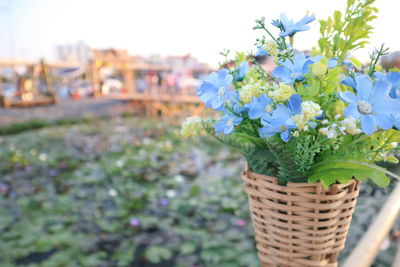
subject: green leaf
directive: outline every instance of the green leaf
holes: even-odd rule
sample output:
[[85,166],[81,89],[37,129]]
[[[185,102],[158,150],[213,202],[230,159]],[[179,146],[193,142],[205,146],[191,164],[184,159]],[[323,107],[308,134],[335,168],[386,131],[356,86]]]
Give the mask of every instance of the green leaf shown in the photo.
[[183,255],[187,255],[192,254],[196,251],[197,247],[195,243],[193,242],[185,242],[181,245],[180,249],[180,253]]
[[171,250],[165,247],[159,246],[151,246],[147,248],[145,254],[147,260],[152,263],[159,263],[163,261],[164,260],[168,260],[172,257],[172,253]]
[[356,58],[355,57],[351,57],[350,60],[354,66],[358,67],[356,68],[360,68],[362,67],[362,63]]
[[313,182],[320,181],[326,188],[333,184],[337,182],[346,183],[354,178],[361,181],[365,180],[369,178],[376,184],[381,187],[386,187],[390,183],[390,179],[386,176],[385,172],[388,172],[383,168],[377,167],[377,166],[366,163],[349,160],[331,160],[323,163],[317,164],[316,168],[314,168],[313,173],[309,178],[309,182]]

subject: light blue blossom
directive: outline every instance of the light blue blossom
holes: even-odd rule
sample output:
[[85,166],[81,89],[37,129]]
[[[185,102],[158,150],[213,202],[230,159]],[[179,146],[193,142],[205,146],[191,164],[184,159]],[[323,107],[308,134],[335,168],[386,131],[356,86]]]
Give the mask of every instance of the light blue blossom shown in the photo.
[[[400,72],[390,72],[386,74],[379,72],[375,72],[373,76],[376,80],[381,79],[386,80],[390,83],[392,87],[390,92],[390,96],[398,102],[398,105],[400,105]],[[400,130],[400,113],[394,113],[392,114],[394,121],[394,127]]]
[[294,20],[289,20],[286,15],[282,13],[279,18],[278,20],[274,20],[272,21],[272,25],[273,25],[281,30],[280,37],[292,36],[298,32],[305,31],[309,29],[311,28],[306,24],[308,24],[316,19],[315,18],[314,14],[313,14],[309,16],[307,15],[303,17],[300,21],[296,22],[292,21]]
[[219,134],[223,133],[226,135],[232,134],[234,130],[234,126],[238,125],[242,122],[243,118],[238,116],[227,110],[223,116],[220,119],[214,126],[214,130],[215,129],[217,134],[219,135]]
[[285,83],[292,84],[296,81],[300,81],[304,80],[304,74],[309,73],[308,66],[314,62],[310,59],[303,53],[299,53],[294,56],[293,60],[288,59],[284,62],[280,62],[281,66],[276,67],[273,72],[274,76],[280,79]]
[[279,133],[282,141],[287,142],[291,139],[291,130],[296,129],[296,125],[292,119],[292,116],[301,113],[301,97],[297,94],[296,94],[291,96],[291,97],[287,102],[286,106],[282,104],[278,104],[276,108],[272,113],[271,117],[267,120],[261,120],[264,126],[259,129],[260,136],[266,138],[274,135],[275,134]]
[[361,76],[363,76],[363,74],[359,73],[355,73],[354,76],[347,76],[341,80],[341,83],[350,87],[354,89],[355,90],[357,89],[356,78],[356,77]]
[[237,69],[237,71],[235,77],[235,81],[240,81],[244,79],[246,75],[249,71],[249,63],[247,61],[243,61],[239,66]]
[[263,93],[260,97],[252,99],[254,100],[245,106],[249,107],[248,108],[248,112],[250,119],[256,119],[261,118],[265,120],[269,118],[271,115],[271,111],[273,110],[269,110],[273,101],[268,97],[264,94]]
[[391,86],[390,96],[393,98],[400,98],[400,72],[395,72],[389,72],[386,74],[380,72],[376,72],[372,75],[376,79],[382,79],[386,80],[390,82]]
[[211,107],[218,111],[223,110],[226,101],[229,100],[233,91],[230,88],[233,78],[226,69],[222,69],[217,72],[211,73],[202,84],[198,90],[197,94],[200,98],[206,105],[207,107]]
[[368,135],[372,135],[376,131],[378,127],[384,130],[387,130],[393,127],[394,123],[393,114],[398,114],[400,111],[400,102],[390,98],[389,94],[391,87],[390,83],[387,81],[382,79],[378,79],[375,84],[371,80],[368,75],[357,75],[355,78],[355,82],[357,94],[356,96],[351,92],[339,92],[339,98],[345,102],[349,103],[344,112],[346,117],[351,117],[361,120],[361,130]]

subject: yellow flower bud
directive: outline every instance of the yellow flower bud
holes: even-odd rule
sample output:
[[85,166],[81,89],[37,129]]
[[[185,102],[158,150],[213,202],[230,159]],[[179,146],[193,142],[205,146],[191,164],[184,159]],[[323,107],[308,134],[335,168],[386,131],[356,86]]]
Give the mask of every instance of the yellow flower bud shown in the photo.
[[328,67],[327,65],[320,62],[316,62],[316,63],[312,65],[311,70],[312,74],[313,74],[318,77],[320,77],[326,74]]

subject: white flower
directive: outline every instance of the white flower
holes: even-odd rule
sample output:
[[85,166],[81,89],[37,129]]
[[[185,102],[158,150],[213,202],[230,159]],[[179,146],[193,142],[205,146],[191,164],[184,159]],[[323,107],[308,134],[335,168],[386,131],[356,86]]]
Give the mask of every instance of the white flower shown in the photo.
[[361,129],[357,128],[357,122],[355,118],[351,117],[346,117],[341,123],[341,124],[345,129],[346,132],[352,135],[360,134],[362,132]]
[[204,131],[202,120],[200,117],[189,117],[185,119],[185,120],[182,124],[181,129],[181,133],[184,137],[188,137],[201,135]]
[[299,131],[294,131],[292,135],[292,136],[297,137],[299,137]]
[[280,102],[284,102],[288,100],[292,95],[296,93],[292,86],[282,83],[281,83],[277,86],[276,86],[274,90],[269,92],[268,95],[269,97],[273,98],[273,99],[275,103]]
[[301,103],[302,110],[301,114],[299,114],[292,116],[292,119],[296,125],[299,130],[302,130],[307,131],[309,127],[309,121],[314,119],[316,117],[321,115],[322,113],[321,107],[316,103],[312,101],[305,101]]
[[263,88],[261,84],[257,82],[258,83],[249,83],[240,88],[239,92],[239,96],[241,101],[246,104],[252,101],[253,97],[257,97],[261,96],[261,95],[265,89],[266,88]]
[[277,44],[274,40],[270,40],[265,43],[265,49],[268,54],[273,57],[276,57],[279,53],[278,49]]
[[322,113],[322,111],[320,105],[312,101],[305,101],[301,103],[302,111],[302,112],[307,119],[308,120],[314,119],[316,117],[321,115]]
[[336,129],[336,127],[323,127],[325,128],[321,128],[320,127],[319,132],[322,134],[326,136],[331,139],[336,138],[339,134],[339,133]]

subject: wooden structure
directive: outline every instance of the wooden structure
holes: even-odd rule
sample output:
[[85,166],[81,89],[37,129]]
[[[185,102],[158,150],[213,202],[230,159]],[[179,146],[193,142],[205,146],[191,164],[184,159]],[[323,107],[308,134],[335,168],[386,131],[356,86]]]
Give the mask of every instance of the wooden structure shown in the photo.
[[[199,115],[205,108],[196,95],[194,86],[173,85],[166,81],[177,78],[179,74],[173,73],[169,61],[164,64],[152,63],[130,56],[126,50],[107,49],[103,50],[92,49],[90,63],[63,62],[63,61],[37,63],[32,61],[0,60],[0,67],[8,67],[25,66],[30,69],[32,84],[30,90],[32,95],[28,97],[21,97],[22,89],[18,87],[18,96],[11,98],[7,97],[2,93],[0,81],[0,100],[3,107],[21,106],[27,106],[53,104],[57,102],[57,93],[53,87],[52,75],[48,72],[53,69],[62,68],[68,69],[79,68],[83,69],[90,84],[90,93],[97,97],[107,98],[122,101],[129,101],[140,111],[149,116],[159,116],[179,119],[191,115]],[[41,76],[46,88],[45,92],[39,90],[39,82]],[[112,71],[111,77],[104,77],[107,72]],[[15,85],[18,81],[13,81]],[[192,70],[198,72],[200,70]]]
[[[0,68],[12,68],[13,76],[12,82],[16,88],[16,95],[12,97],[6,96],[2,82],[0,82],[0,105],[6,108],[15,107],[27,107],[41,105],[55,104],[58,100],[57,94],[54,89],[52,77],[50,73],[51,69],[56,68],[76,67],[77,63],[59,62],[45,63],[42,59],[39,63],[31,61],[4,60],[0,60]],[[27,77],[17,77],[14,68],[19,66],[24,66],[27,70]],[[40,88],[41,79],[45,87],[45,91],[41,91]]]
[[[185,117],[189,114],[198,115],[204,110],[204,106],[200,103],[200,99],[196,96],[194,91],[186,87],[181,88],[172,92],[167,89],[165,83],[157,77],[158,81],[151,86],[147,86],[143,91],[137,88],[138,73],[143,72],[152,72],[154,76],[162,76],[159,74],[166,74],[171,72],[171,68],[167,65],[161,64],[151,64],[138,62],[128,54],[127,50],[119,50],[109,49],[107,50],[92,50],[91,74],[92,78],[92,85],[94,89],[96,97],[106,97],[112,99],[131,102],[137,109],[142,111],[149,116],[157,116],[180,119]],[[103,67],[111,67],[119,70],[119,77],[123,79],[123,87],[117,92],[108,92],[105,94],[102,89],[102,82],[100,72]]]

